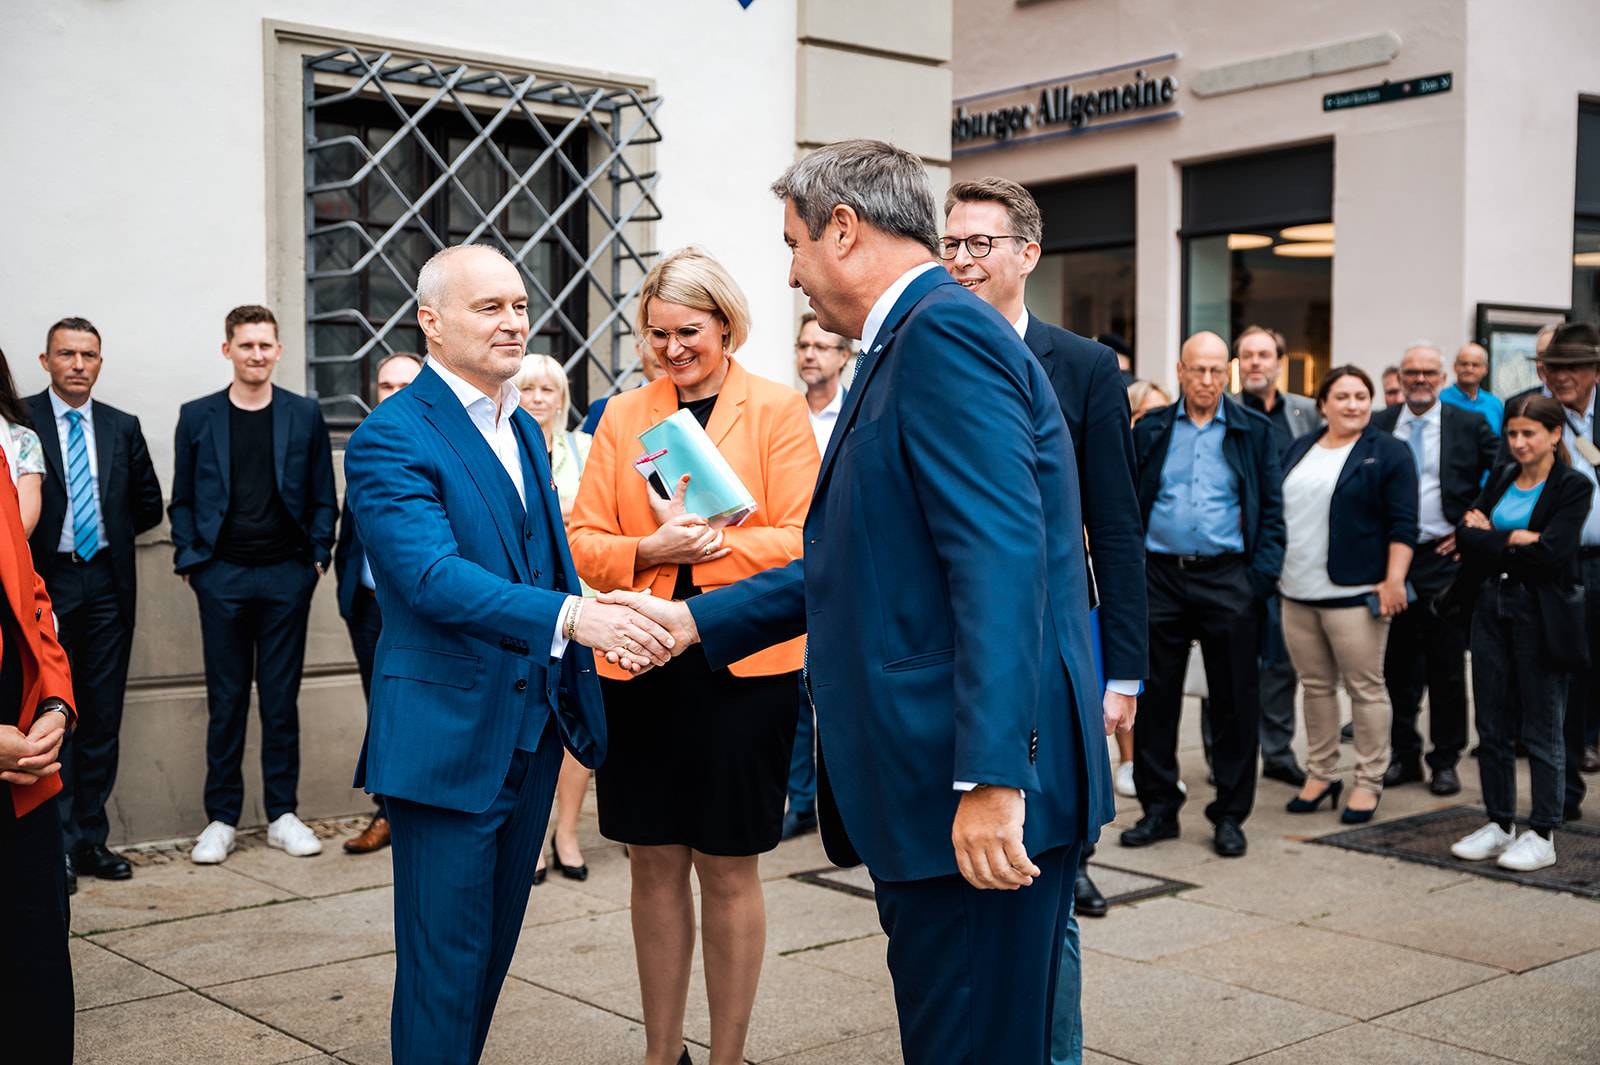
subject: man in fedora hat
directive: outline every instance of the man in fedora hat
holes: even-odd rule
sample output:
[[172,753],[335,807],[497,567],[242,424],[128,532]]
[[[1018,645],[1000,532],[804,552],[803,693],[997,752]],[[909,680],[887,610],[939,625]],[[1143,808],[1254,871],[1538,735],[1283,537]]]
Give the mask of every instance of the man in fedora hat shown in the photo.
[[[1590,667],[1575,674],[1570,688],[1564,725],[1565,773],[1564,820],[1578,820],[1586,788],[1582,774],[1586,762],[1600,768],[1595,746],[1600,730],[1600,505],[1592,505],[1581,534],[1580,551],[1586,602],[1585,610]],[[1596,388],[1600,375],[1600,330],[1587,321],[1558,325],[1545,346],[1534,356],[1545,385],[1522,393],[1551,395],[1563,406],[1568,425],[1566,438],[1573,468],[1596,482],[1600,451],[1596,437]],[[1508,461],[1503,443],[1502,458]]]

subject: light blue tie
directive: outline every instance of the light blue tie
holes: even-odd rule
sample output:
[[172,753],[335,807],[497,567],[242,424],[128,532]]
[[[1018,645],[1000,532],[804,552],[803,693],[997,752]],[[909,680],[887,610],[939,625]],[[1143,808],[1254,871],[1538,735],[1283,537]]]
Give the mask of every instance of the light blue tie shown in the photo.
[[83,427],[83,415],[79,411],[69,410],[66,414],[69,424],[68,440],[67,485],[72,510],[75,551],[79,558],[86,561],[94,556],[99,548],[99,511],[93,478],[91,474],[86,434]]
[[1413,453],[1419,479],[1423,475],[1425,463],[1425,444],[1423,435],[1425,426],[1422,419],[1413,419],[1410,424],[1409,445]]

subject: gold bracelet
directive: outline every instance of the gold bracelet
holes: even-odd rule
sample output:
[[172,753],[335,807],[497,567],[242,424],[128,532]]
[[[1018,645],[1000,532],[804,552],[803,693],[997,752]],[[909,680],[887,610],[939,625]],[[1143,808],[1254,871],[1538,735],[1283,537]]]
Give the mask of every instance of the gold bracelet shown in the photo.
[[578,620],[583,600],[579,597],[573,597],[569,604],[566,622],[564,630],[565,636],[569,642],[575,640]]

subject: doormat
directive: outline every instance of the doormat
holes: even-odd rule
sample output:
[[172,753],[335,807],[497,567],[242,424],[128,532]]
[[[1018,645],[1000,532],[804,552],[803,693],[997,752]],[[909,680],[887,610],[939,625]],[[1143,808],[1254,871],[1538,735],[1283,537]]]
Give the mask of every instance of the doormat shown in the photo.
[[[1491,860],[1468,862],[1455,858],[1450,852],[1450,845],[1487,823],[1487,814],[1482,807],[1463,805],[1317,837],[1311,842],[1464,872],[1523,885],[1600,899],[1600,829],[1581,823],[1568,823],[1555,831],[1556,865],[1527,874],[1504,869]],[[1519,831],[1527,826],[1519,821]]]

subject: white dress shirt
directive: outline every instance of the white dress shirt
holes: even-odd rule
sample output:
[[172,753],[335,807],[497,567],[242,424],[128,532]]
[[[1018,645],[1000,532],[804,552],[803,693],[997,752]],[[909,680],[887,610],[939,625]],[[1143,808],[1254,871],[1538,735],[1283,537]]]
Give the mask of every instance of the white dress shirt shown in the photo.
[[[452,371],[438,359],[429,356],[426,363],[447,385],[463,405],[471,421],[495,455],[514,487],[525,511],[527,507],[527,497],[523,474],[520,446],[512,425],[512,417],[518,408],[521,393],[509,380],[502,384],[498,402]],[[551,658],[562,657],[568,642],[562,631],[561,619],[565,617],[566,606],[558,614],[551,644]],[[568,602],[578,597],[568,596]]]
[[92,399],[86,399],[80,408],[72,408],[52,388],[48,392],[57,432],[63,471],[63,479],[69,502],[57,548],[58,552],[70,554],[76,550],[76,534],[73,526],[70,502],[70,468],[69,435],[71,427],[67,416],[68,412],[76,409],[82,417],[81,427],[86,443],[88,464],[96,501],[98,548],[102,550],[109,546],[104,520],[100,505],[99,475],[92,407]]
[[1419,540],[1426,543],[1453,534],[1455,528],[1443,516],[1440,475],[1442,446],[1441,442],[1442,404],[1436,401],[1428,411],[1419,416],[1414,414],[1408,406],[1403,405],[1392,434],[1410,450],[1411,423],[1422,421],[1423,456],[1419,477]]
[[842,410],[842,406],[846,391],[842,386],[838,386],[833,397],[821,411],[812,413],[808,410],[809,420],[817,443],[819,454],[825,453],[838,417]]
[[[1585,412],[1581,415],[1563,405],[1562,410],[1567,422],[1569,434],[1594,443],[1596,394],[1600,392],[1600,387],[1591,391]],[[1584,547],[1600,547],[1600,506],[1593,501],[1581,531],[1580,544]],[[1571,468],[1585,476],[1593,484],[1600,486],[1600,479],[1595,468],[1569,438],[1566,442],[1571,462]]]
[[929,270],[942,268],[939,263],[930,262],[912,267],[895,280],[880,296],[873,305],[865,321],[860,339],[862,352],[869,352],[888,315],[902,294],[917,277]]

